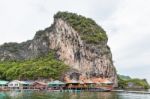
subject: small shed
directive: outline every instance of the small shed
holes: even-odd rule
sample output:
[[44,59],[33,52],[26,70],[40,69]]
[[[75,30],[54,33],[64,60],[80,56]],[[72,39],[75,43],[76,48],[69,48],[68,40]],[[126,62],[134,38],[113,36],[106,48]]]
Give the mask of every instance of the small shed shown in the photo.
[[22,88],[22,82],[18,80],[14,80],[8,83],[8,87],[12,89],[18,89]]
[[21,81],[21,82],[23,89],[32,89],[32,84],[33,86],[34,81]]
[[0,89],[2,90],[6,89],[8,85],[8,81],[6,81],[0,80]]
[[79,81],[73,79],[67,82],[66,83],[66,87],[70,89],[71,87],[71,89],[74,88],[72,89],[77,88],[78,88],[80,83]]
[[60,87],[58,86],[64,86],[65,84],[65,83],[58,80],[54,80],[56,81],[49,82],[48,85],[50,87],[58,87],[56,86]]
[[8,84],[8,88],[13,89],[28,89],[30,85],[31,84],[26,81],[12,80],[14,81],[9,82]]
[[48,83],[48,87],[54,89],[61,89],[66,86],[64,85],[67,84],[58,80],[54,80],[56,81],[52,81]]
[[43,90],[47,89],[48,85],[46,83],[37,81],[32,84],[33,89],[36,89]]
[[94,83],[92,80],[88,79],[87,79],[83,81],[85,85],[85,87],[89,88],[93,88],[95,84]]

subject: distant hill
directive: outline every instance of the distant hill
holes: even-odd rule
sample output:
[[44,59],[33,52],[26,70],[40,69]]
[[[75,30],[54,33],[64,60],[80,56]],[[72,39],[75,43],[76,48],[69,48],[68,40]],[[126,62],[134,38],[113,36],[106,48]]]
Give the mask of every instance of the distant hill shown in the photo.
[[123,80],[130,80],[132,78],[130,76],[120,75],[118,73],[119,78],[121,78]]
[[149,89],[150,88],[149,84],[146,79],[130,78],[132,77],[122,75],[118,75],[118,86],[119,88],[128,89]]

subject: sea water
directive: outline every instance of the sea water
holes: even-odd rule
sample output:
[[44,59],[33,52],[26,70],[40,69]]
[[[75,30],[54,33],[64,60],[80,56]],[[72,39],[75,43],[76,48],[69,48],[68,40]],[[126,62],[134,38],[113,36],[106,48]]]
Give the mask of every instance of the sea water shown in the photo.
[[129,93],[125,93],[121,92],[123,93],[113,92],[32,92],[34,91],[22,92],[13,91],[9,92],[0,92],[0,99],[150,99],[150,94],[141,94]]

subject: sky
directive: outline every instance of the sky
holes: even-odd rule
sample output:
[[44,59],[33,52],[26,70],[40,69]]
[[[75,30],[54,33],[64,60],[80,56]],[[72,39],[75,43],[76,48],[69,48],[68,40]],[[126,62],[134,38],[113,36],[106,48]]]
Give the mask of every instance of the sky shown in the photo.
[[150,82],[150,54],[150,8],[149,3],[150,5],[150,0],[0,0],[0,44],[3,44],[5,42],[20,42],[28,40],[33,38],[36,32],[37,31],[48,27],[52,24],[53,20],[53,15],[59,11],[67,11],[77,13],[93,19],[101,26],[105,29],[109,38],[108,44],[110,47],[113,55],[113,59],[115,67],[116,67],[119,74],[128,75],[132,77],[139,78],[146,78]]

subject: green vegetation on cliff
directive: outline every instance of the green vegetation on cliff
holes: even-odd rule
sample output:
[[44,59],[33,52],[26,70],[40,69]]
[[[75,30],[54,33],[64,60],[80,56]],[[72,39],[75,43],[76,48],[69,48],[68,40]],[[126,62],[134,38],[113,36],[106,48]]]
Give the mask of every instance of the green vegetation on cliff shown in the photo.
[[102,41],[106,41],[107,40],[107,36],[105,31],[98,25],[97,25],[95,21],[89,18],[86,18],[80,15],[74,14],[76,13],[63,12],[59,12],[53,17],[56,18],[60,18],[62,19],[72,26],[75,30],[79,32],[82,40],[86,41],[88,43],[95,43],[93,44],[97,43],[96,44]]
[[128,89],[128,88],[131,89],[142,89],[140,88],[146,89],[150,88],[150,87],[147,81],[145,80],[147,79],[143,79],[131,78],[128,76],[118,75],[118,86],[119,88]]
[[26,79],[32,79],[45,78],[49,79],[48,78],[58,79],[65,71],[69,69],[70,68],[61,61],[56,60],[55,55],[54,57],[54,52],[50,52],[48,55],[38,58],[30,60],[14,61],[8,61],[0,62],[0,79],[4,79],[8,80],[19,79],[25,80]]
[[18,43],[4,43],[4,44],[0,46],[0,50],[5,50],[6,49],[10,52],[14,53],[18,51],[20,47]]

